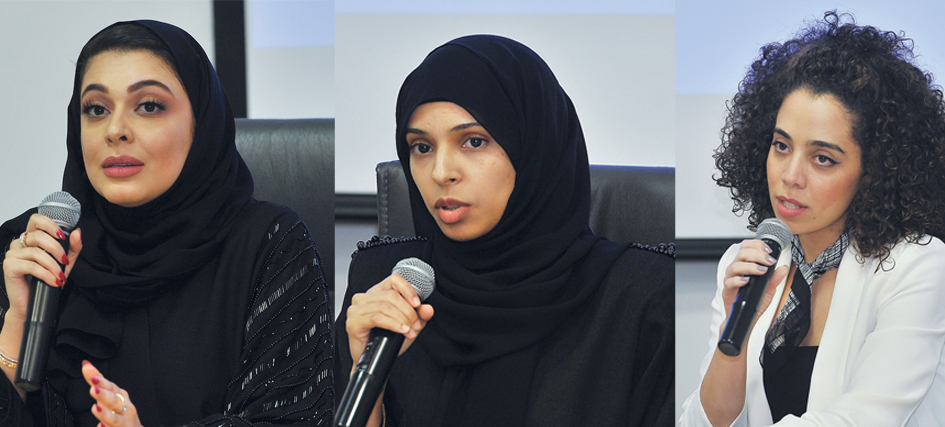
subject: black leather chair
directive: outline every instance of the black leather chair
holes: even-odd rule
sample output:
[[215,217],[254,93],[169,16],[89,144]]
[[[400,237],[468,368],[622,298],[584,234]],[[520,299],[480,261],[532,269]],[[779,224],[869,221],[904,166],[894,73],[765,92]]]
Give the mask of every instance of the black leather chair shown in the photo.
[[236,119],[236,141],[238,150],[252,173],[255,186],[253,198],[283,205],[295,211],[311,232],[316,244],[329,290],[334,291],[334,215],[334,119]]
[[[673,242],[675,238],[675,188],[674,167],[663,167],[591,165],[591,201],[590,226],[593,231],[613,241],[622,242],[630,241],[651,245]],[[377,167],[378,209],[378,225],[379,235],[404,236],[414,236],[414,230],[406,182],[403,169],[398,161],[379,163]]]

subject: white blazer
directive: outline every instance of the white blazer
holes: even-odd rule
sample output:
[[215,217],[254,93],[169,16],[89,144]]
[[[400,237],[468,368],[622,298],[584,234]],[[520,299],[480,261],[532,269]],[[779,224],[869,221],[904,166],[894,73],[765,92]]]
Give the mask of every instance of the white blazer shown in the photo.
[[[828,316],[813,368],[807,412],[800,418],[788,414],[776,426],[945,426],[945,359],[942,354],[945,343],[945,244],[936,238],[926,236],[922,241],[928,244],[899,243],[893,249],[884,267],[877,271],[878,260],[870,259],[860,265],[852,244],[841,260]],[[760,317],[750,335],[747,346],[746,399],[744,408],[732,425],[751,427],[773,425],[765,394],[759,357],[767,330],[771,323],[785,286],[786,278],[778,285],[773,301]],[[740,250],[738,243],[729,248],[720,260],[717,276],[718,290],[712,303],[713,313],[708,353],[702,363],[700,373],[704,376],[717,345],[719,330],[725,316],[721,294],[724,271]],[[680,426],[710,426],[697,389],[684,403]],[[777,266],[790,264],[790,248],[783,250]]]

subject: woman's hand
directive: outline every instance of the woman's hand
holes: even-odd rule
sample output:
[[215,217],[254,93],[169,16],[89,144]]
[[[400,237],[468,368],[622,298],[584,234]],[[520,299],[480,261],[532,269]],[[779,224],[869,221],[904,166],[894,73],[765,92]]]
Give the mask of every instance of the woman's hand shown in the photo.
[[[731,308],[736,299],[739,290],[749,282],[750,277],[762,275],[776,264],[777,260],[771,256],[771,249],[760,239],[742,240],[738,254],[733,261],[726,269],[723,282],[722,296],[727,318],[730,314]],[[772,276],[760,305],[756,319],[760,313],[764,312],[771,302],[777,286],[789,271],[788,266],[782,266],[773,272]]]
[[[69,237],[70,247],[68,254],[64,251],[60,242],[66,237],[57,224],[48,217],[34,213],[30,218],[26,230],[19,239],[14,239],[6,249],[3,264],[3,282],[10,305],[9,310],[5,313],[2,329],[0,333],[0,352],[10,358],[15,358],[19,355],[30,290],[30,276],[35,277],[52,286],[63,286],[82,248],[81,233],[78,229],[74,230]],[[14,381],[15,370],[4,363],[0,368],[10,381]],[[25,391],[16,388],[21,397],[25,397]],[[65,269],[61,268],[59,263],[65,264]]]
[[[737,356],[727,356],[716,348],[700,387],[700,399],[708,419],[713,426],[728,426],[736,419],[744,406],[746,389],[747,351],[743,351]],[[726,319],[731,315],[731,308],[740,289],[747,284],[751,276],[762,275],[778,261],[771,255],[771,249],[759,239],[743,240],[734,261],[726,268],[723,280],[722,296]],[[759,314],[765,311],[772,301],[775,289],[789,271],[788,266],[782,266],[773,272],[764,296],[759,307]],[[727,322],[720,325],[720,336]],[[755,323],[760,316],[756,314],[754,319]],[[743,348],[747,348],[747,342]]]
[[422,304],[413,287],[399,274],[392,274],[362,294],[355,294],[347,311],[346,331],[348,335],[349,349],[355,367],[368,341],[371,329],[378,327],[403,334],[406,339],[399,352],[400,355],[409,347],[434,314],[433,307],[428,304]]
[[[82,248],[80,229],[74,230],[69,237],[70,248],[68,254],[64,251],[60,242],[66,238],[60,227],[51,219],[38,213],[31,215],[26,231],[11,243],[3,260],[4,282],[10,303],[7,319],[12,317],[21,321],[25,318],[29,295],[29,276],[34,277],[52,286],[63,286]],[[65,271],[60,267],[60,263],[65,264]]]
[[135,406],[132,402],[128,392],[104,378],[98,370],[88,361],[83,361],[82,372],[86,381],[91,387],[89,393],[96,401],[91,410],[92,414],[100,421],[99,427],[142,427]]
[[[406,337],[398,355],[403,353],[413,342],[429,320],[433,317],[434,311],[430,304],[422,304],[413,287],[400,274],[392,274],[363,294],[355,294],[347,311],[346,331],[348,336],[349,348],[353,362],[352,369],[353,373],[368,341],[371,329],[378,327],[402,334]],[[382,404],[384,391],[382,390],[366,424],[369,427],[379,426],[382,421]]]

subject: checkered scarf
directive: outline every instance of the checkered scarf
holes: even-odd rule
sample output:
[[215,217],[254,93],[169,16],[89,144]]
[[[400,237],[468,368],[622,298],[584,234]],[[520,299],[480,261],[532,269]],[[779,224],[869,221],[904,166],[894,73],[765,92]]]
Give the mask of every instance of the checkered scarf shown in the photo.
[[812,282],[829,270],[838,268],[844,254],[850,243],[849,231],[845,230],[832,245],[827,248],[812,263],[805,263],[806,259],[797,235],[793,235],[792,246],[792,260],[800,274],[795,273],[790,293],[785,304],[773,325],[766,335],[765,348],[761,356],[761,362],[764,367],[766,354],[773,355],[778,348],[783,346],[797,347],[808,333],[811,320],[810,301]]

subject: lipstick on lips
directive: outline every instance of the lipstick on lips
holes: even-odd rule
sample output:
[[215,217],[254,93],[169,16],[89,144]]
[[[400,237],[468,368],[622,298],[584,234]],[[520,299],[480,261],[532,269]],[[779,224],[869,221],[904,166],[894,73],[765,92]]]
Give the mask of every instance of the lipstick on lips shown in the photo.
[[793,199],[782,196],[778,196],[777,199],[778,200],[777,207],[778,212],[782,217],[789,218],[802,214],[808,207]]
[[109,177],[119,178],[128,177],[136,174],[143,169],[144,163],[141,161],[131,156],[123,155],[119,156],[111,156],[105,159],[102,163],[102,167],[105,175]]
[[468,213],[470,205],[466,203],[454,199],[446,198],[441,198],[436,201],[434,207],[438,215],[443,223],[448,224],[457,222],[463,219]]

